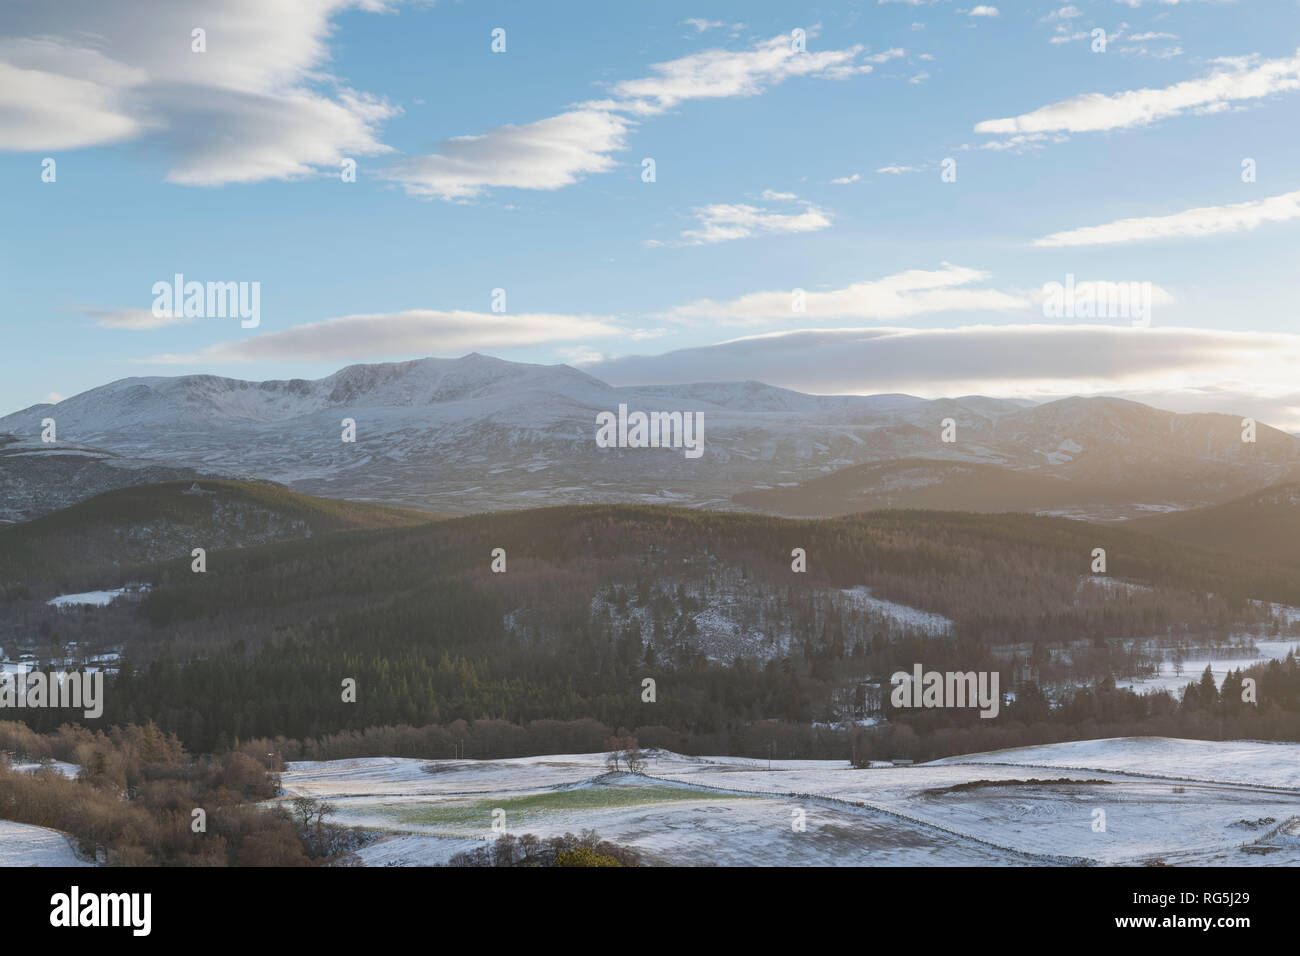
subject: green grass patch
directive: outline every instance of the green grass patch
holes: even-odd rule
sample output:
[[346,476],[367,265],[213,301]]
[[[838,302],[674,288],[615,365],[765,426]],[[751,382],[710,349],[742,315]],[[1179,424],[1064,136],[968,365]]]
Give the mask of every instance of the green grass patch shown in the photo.
[[661,785],[639,786],[597,786],[453,803],[439,803],[396,812],[391,818],[404,824],[483,825],[491,824],[493,809],[505,809],[507,822],[512,830],[518,818],[550,813],[561,813],[587,810],[692,801],[702,799],[751,799],[758,795],[722,793]]

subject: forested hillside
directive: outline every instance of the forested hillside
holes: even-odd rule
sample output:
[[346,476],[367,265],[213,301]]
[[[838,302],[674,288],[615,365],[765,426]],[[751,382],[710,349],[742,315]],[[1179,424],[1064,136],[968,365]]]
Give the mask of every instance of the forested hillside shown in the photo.
[[1175,542],[1212,547],[1237,555],[1236,561],[1247,556],[1300,570],[1300,484],[1287,482],[1219,505],[1144,518],[1132,523],[1136,530]]
[[101,494],[56,512],[19,524],[0,528],[0,575],[64,587],[106,583],[102,573],[111,568],[128,574],[138,567],[188,554],[196,546],[209,550],[249,546],[349,529],[396,527],[436,520],[436,515],[399,508],[307,496],[269,482],[202,479],[134,486]]
[[[1266,601],[1300,604],[1300,583],[1293,572],[1115,528],[1033,516],[889,511],[831,520],[798,520],[646,507],[592,506],[482,515],[406,527],[340,533],[209,554],[206,573],[193,573],[188,556],[152,570],[153,589],[138,606],[70,615],[40,610],[18,597],[9,609],[42,618],[58,640],[78,639],[87,617],[114,622],[98,637],[122,641],[128,664],[111,684],[105,719],[125,724],[153,720],[199,752],[255,737],[309,738],[385,725],[596,720],[611,729],[657,727],[705,745],[733,749],[755,724],[772,720],[805,727],[832,716],[837,692],[922,662],[928,669],[999,670],[1009,691],[1019,665],[1032,665],[1060,704],[1079,686],[1098,686],[1149,672],[1159,655],[1172,646],[1220,647],[1280,629]],[[927,732],[955,724],[991,729],[970,710],[897,715]],[[1117,719],[1146,719],[1153,705],[1110,690],[1118,702],[1105,710]],[[50,710],[25,717],[48,730],[67,716]],[[1090,571],[1098,547],[1106,551],[1106,574]],[[346,678],[356,680],[356,702],[341,699]],[[646,677],[657,682],[654,703],[641,698]],[[792,571],[794,549],[803,549],[807,571]],[[1047,704],[1029,692],[1021,706]]]

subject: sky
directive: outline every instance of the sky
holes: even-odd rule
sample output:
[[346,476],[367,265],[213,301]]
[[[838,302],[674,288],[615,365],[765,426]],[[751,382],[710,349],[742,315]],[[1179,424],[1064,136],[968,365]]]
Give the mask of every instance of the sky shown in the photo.
[[[1046,400],[1077,394],[1113,394],[1180,411],[1224,411],[1300,431],[1300,267],[1300,5],[1294,0],[1083,0],[1067,5],[888,0],[853,3],[495,3],[477,0],[5,0],[0,14],[0,414],[68,396],[122,377],[202,373],[256,380],[323,377],[348,364],[483,352],[515,361],[570,364],[615,385],[752,380],[817,393],[977,394]],[[154,285],[186,281],[258,283],[258,324],[160,307]],[[1091,315],[1086,299],[1123,294],[1117,314]]]

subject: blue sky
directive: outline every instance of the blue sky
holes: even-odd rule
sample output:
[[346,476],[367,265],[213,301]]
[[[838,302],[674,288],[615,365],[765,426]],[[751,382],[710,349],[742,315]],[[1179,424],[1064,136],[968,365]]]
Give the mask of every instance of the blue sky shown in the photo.
[[[1225,410],[1300,429],[1296,308],[1300,282],[1300,9],[1295,2],[1078,2],[1069,5],[872,2],[849,4],[362,2],[17,0],[0,11],[0,281],[4,290],[1,412],[134,375],[209,373],[252,379],[323,376],[346,364],[481,352],[533,363],[569,362],[615,384],[752,379],[809,391],[1051,397],[1105,392],[1180,410]],[[231,317],[155,317],[153,285],[180,272],[189,280],[260,282],[261,324],[247,330]],[[1043,286],[1073,275],[1076,283],[1149,283],[1148,318],[1045,315]],[[506,312],[491,311],[493,289],[506,290]],[[205,29],[206,51],[192,51],[193,28]],[[358,164],[355,183],[339,177],[347,158]],[[495,28],[505,30],[505,52],[490,49]],[[43,159],[55,160],[55,181],[42,181]],[[793,289],[806,290],[805,311],[793,311]],[[643,182],[643,159],[655,160],[655,181]]]

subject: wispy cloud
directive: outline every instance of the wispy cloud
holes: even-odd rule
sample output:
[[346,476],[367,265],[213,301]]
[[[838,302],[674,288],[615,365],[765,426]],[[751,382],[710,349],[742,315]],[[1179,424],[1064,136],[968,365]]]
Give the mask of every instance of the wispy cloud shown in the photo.
[[1050,247],[1100,245],[1173,238],[1188,238],[1254,229],[1263,224],[1300,218],[1300,190],[1268,198],[1227,205],[1192,208],[1172,215],[1123,219],[1105,224],[1057,232],[1034,241],[1034,245]]
[[652,65],[648,76],[612,83],[607,98],[580,103],[564,113],[524,125],[498,127],[481,134],[457,137],[439,144],[432,154],[408,158],[394,165],[387,175],[415,196],[448,200],[470,200],[495,187],[547,190],[568,186],[587,175],[609,171],[617,164],[614,155],[627,147],[626,134],[639,118],[655,116],[690,100],[754,96],[793,77],[840,79],[872,71],[871,62],[903,55],[902,49],[868,56],[860,44],[841,49],[796,51],[789,34],[758,41],[746,50],[710,49]]
[[725,325],[759,324],[778,320],[851,319],[874,321],[889,321],[923,314],[957,310],[1001,311],[1027,308],[1031,303],[1026,296],[985,288],[963,288],[973,283],[989,279],[989,272],[945,264],[938,270],[910,270],[880,279],[855,283],[844,288],[825,292],[806,291],[802,311],[795,311],[791,289],[751,293],[728,301],[703,299],[668,310],[661,318],[685,322],[705,321]]
[[1086,31],[1076,31],[1072,33],[1067,30],[1064,25],[1058,25],[1055,35],[1049,38],[1049,43],[1059,45],[1069,43],[1088,38],[1091,35]]
[[410,310],[402,312],[343,316],[217,344],[196,353],[156,355],[139,361],[155,364],[208,364],[267,361],[355,361],[361,358],[440,355],[484,349],[499,349],[616,335],[624,331],[606,317],[541,313],[506,314],[465,311]]
[[91,307],[83,307],[80,311],[94,319],[96,325],[106,328],[135,331],[150,330],[181,324],[192,321],[183,317],[169,314],[157,315],[151,309],[131,308],[114,309]]
[[[648,76],[614,83],[610,89],[616,107],[642,113],[664,111],[689,100],[754,96],[793,77],[814,77],[840,79],[872,71],[870,63],[862,62],[864,47],[857,45],[839,49],[795,51],[791,36],[783,34],[758,42],[746,50],[711,49],[652,65]],[[899,50],[880,55],[886,59],[904,52]]]
[[734,23],[729,25],[724,21],[714,21],[701,18],[689,18],[682,21],[683,25],[688,25],[694,27],[697,33],[703,33],[709,30],[728,27],[734,31],[744,30],[745,25],[742,23]]
[[[879,53],[866,55],[863,57],[867,62],[877,64],[882,64],[894,59],[900,58],[906,55],[904,49],[900,48],[892,48]],[[922,58],[926,58],[923,54]]]
[[682,232],[679,239],[668,243],[650,239],[647,245],[702,245],[763,235],[775,235],[811,232],[829,227],[832,221],[829,213],[807,200],[801,200],[794,194],[765,190],[761,198],[767,201],[790,203],[795,207],[789,211],[744,203],[736,204],[713,204],[693,209],[698,225]]
[[1168,47],[1153,49],[1143,44],[1135,46],[1126,46],[1118,48],[1121,55],[1133,55],[1144,56],[1159,59],[1167,59],[1183,55],[1184,51],[1182,47],[1176,44]]
[[572,184],[586,174],[606,172],[617,164],[612,154],[626,148],[626,134],[632,120],[607,110],[579,109],[525,125],[499,127],[483,135],[458,137],[442,143],[434,154],[404,159],[386,174],[413,195],[451,200],[475,198],[494,186],[551,191]]
[[1034,134],[1056,132],[1071,133],[1117,129],[1146,125],[1161,119],[1178,116],[1190,111],[1205,112],[1224,108],[1235,102],[1255,99],[1300,88],[1300,54],[1294,57],[1262,60],[1255,56],[1219,59],[1215,70],[1206,76],[1158,89],[1139,89],[1110,95],[1092,93],[1051,104],[1018,116],[984,121],[976,124],[974,132],[990,134]]

